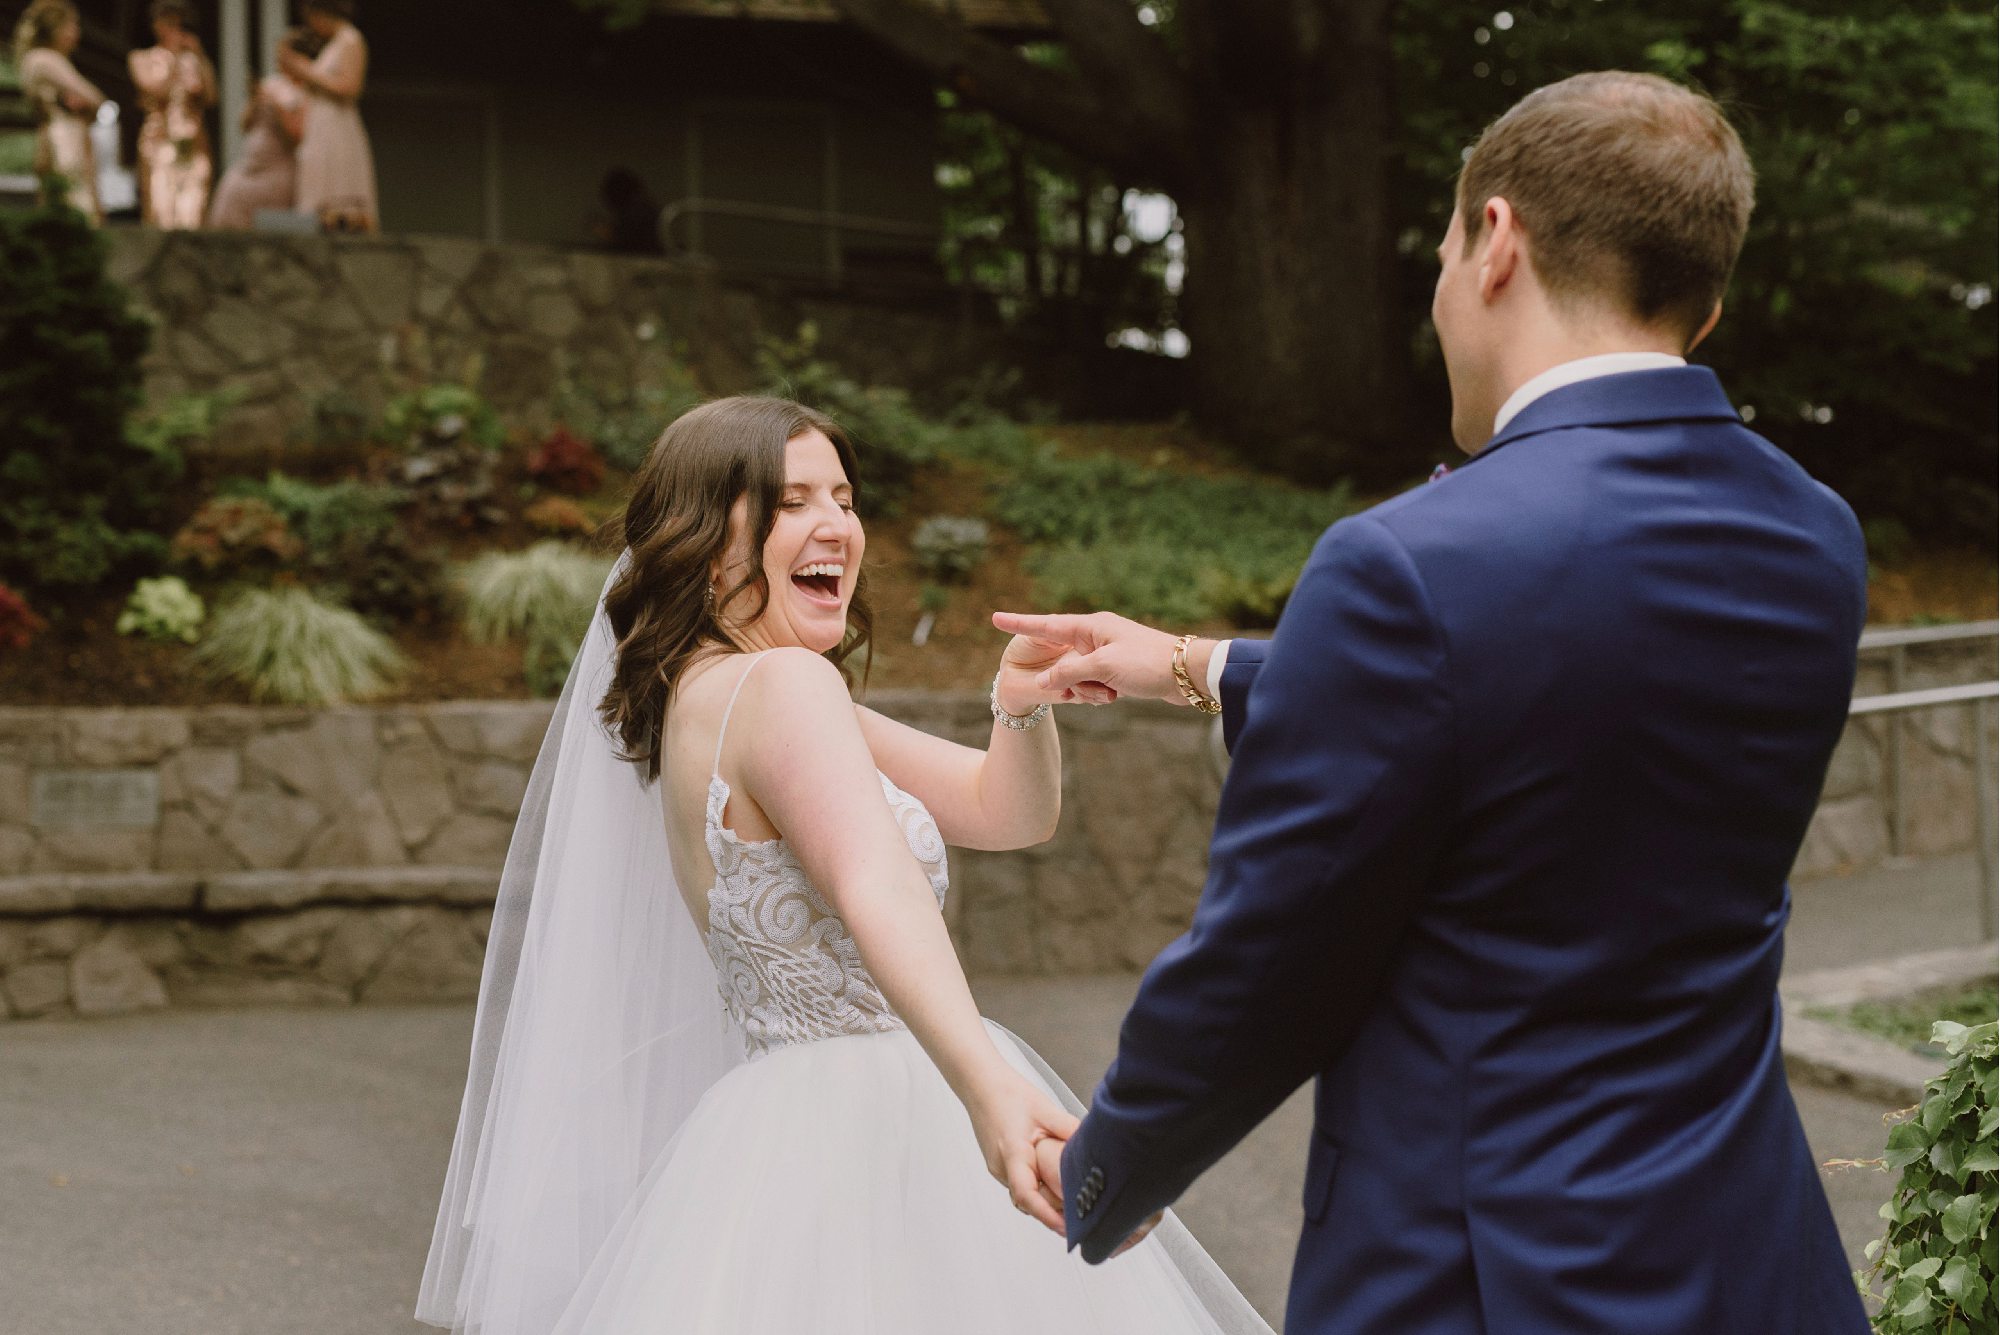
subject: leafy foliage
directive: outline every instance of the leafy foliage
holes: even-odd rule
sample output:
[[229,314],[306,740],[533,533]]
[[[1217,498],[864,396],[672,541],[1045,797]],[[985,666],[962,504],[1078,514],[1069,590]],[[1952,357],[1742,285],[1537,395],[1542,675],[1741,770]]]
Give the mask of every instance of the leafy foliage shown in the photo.
[[927,577],[942,584],[963,583],[986,557],[990,539],[990,526],[978,518],[939,515],[924,520],[916,529],[912,538],[912,548],[918,564]]
[[1884,1237],[1868,1244],[1872,1269],[1855,1275],[1862,1290],[1883,1300],[1874,1326],[1885,1335],[1987,1335],[1996,1331],[1994,1230],[2000,1151],[1996,1151],[1996,1129],[2000,1129],[2000,1092],[1996,1092],[1996,1025],[1992,1020],[1973,1028],[1943,1020],[1933,1027],[1932,1042],[1945,1047],[1950,1057],[1946,1070],[1926,1084],[1925,1097],[1912,1116],[1891,1129],[1884,1163],[1900,1176],[1895,1194],[1881,1211],[1889,1226]]
[[667,424],[708,397],[689,370],[675,363],[660,373],[655,383],[641,386],[621,401],[606,402],[586,394],[572,386],[565,386],[557,395],[554,411],[556,418],[596,445],[610,464],[627,471],[636,471],[645,461]]
[[129,435],[126,422],[140,404],[141,360],[150,340],[149,326],[128,305],[126,294],[105,276],[102,240],[81,215],[62,206],[0,214],[0,573],[24,587],[48,589],[94,585],[127,568],[156,564],[164,554],[163,506],[183,465],[169,440]]
[[35,613],[21,594],[4,584],[0,584],[0,650],[17,650],[25,648],[47,625],[46,621]]
[[247,590],[218,610],[207,637],[193,652],[212,672],[248,687],[255,698],[289,704],[323,704],[368,698],[383,693],[403,669],[404,659],[391,641],[352,610],[320,598],[307,589],[295,586],[271,590]]
[[209,573],[240,572],[263,566],[283,566],[302,556],[306,548],[276,509],[261,498],[249,496],[220,496],[205,502],[175,535],[169,552],[173,560]]
[[354,479],[319,484],[273,470],[262,482],[240,478],[224,484],[223,495],[265,504],[282,517],[304,549],[291,558],[325,594],[365,614],[396,620],[427,620],[438,612],[444,593],[442,563],[437,553],[421,545],[398,517],[413,498],[404,488]]
[[549,539],[520,552],[484,554],[456,570],[454,578],[462,593],[465,628],[475,640],[492,643],[516,638],[523,643],[523,668],[529,686],[538,696],[559,692],[576,649],[589,625],[597,597],[612,563],[607,559],[562,542]]
[[861,385],[818,355],[818,333],[814,324],[803,324],[793,340],[766,340],[757,352],[757,371],[768,393],[790,398],[830,415],[852,438],[861,475],[856,488],[877,513],[895,513],[911,488],[917,470],[937,457],[948,427],[927,417],[902,388]]
[[396,527],[397,511],[409,498],[393,487],[351,479],[330,483],[316,483],[273,470],[262,482],[235,478],[218,489],[222,496],[258,499],[281,516],[314,559],[331,562],[342,560],[369,544],[380,541]]
[[1895,1002],[1862,1002],[1844,1011],[1835,1011],[1818,1018],[1826,1018],[1925,1053],[1935,1021],[1941,1019],[1970,1026],[1979,1024],[2000,1013],[2000,991],[1992,981],[1944,994],[1931,994]]
[[452,438],[424,440],[393,466],[392,478],[410,497],[417,513],[429,522],[465,529],[505,522],[507,512],[496,500],[498,455],[464,434]]
[[992,512],[1037,547],[1029,559],[1044,597],[1059,607],[1112,609],[1136,617],[1185,622],[1217,618],[1251,626],[1273,624],[1307,556],[1324,529],[1356,507],[1346,487],[1318,492],[1254,478],[1191,476],[1106,455],[1072,458],[1044,446],[1004,474]]
[[[1435,267],[1428,251],[1444,233],[1461,149],[1481,127],[1529,89],[1586,68],[1645,69],[1696,84],[1724,102],[1759,174],[1757,207],[1718,329],[1699,357],[1719,368],[1732,395],[1754,413],[1752,424],[1871,518],[1895,515],[1929,538],[1991,536],[1992,488],[1996,199],[1996,26],[1992,7],[1942,0],[1883,6],[1856,0],[1656,0],[1613,6],[1590,0],[1540,0],[1508,7],[1508,26],[1498,26],[1492,4],[1429,0],[1399,8],[1396,54],[1404,140],[1400,211],[1408,327],[1422,329]],[[1426,333],[1419,346],[1426,399],[1445,391],[1434,343]]]
[[192,644],[199,639],[200,629],[206,617],[206,604],[180,577],[165,576],[139,580],[115,626],[119,634],[137,634],[156,641],[179,641]]
[[605,460],[590,443],[563,427],[558,427],[538,445],[528,458],[526,471],[537,483],[556,491],[574,495],[593,494],[603,482],[606,470]]
[[490,404],[476,391],[456,384],[434,385],[399,396],[390,403],[384,414],[383,427],[393,440],[415,449],[442,443],[468,441],[488,450],[499,449],[506,437],[501,420]]
[[[1179,293],[1166,277],[1179,251],[1179,237],[1171,230],[1153,238],[1137,234],[1125,205],[1129,185],[1070,152],[1027,135],[984,110],[966,106],[954,92],[940,90],[940,186],[944,221],[943,264],[953,281],[995,295],[1000,311],[1008,318],[1100,342],[1132,328],[1154,336],[1175,323]],[[1029,47],[1030,57],[1044,64],[1066,64],[1059,47]]]

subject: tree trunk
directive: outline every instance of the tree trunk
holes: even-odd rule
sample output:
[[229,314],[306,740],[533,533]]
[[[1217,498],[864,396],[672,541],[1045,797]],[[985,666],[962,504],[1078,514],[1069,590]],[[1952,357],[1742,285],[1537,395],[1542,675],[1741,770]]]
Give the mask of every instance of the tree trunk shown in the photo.
[[1259,463],[1304,481],[1325,482],[1342,475],[1384,479],[1408,472],[1412,453],[1401,433],[1409,347],[1400,327],[1389,191],[1391,93],[1385,5],[1355,4],[1346,16],[1372,22],[1373,32],[1344,31],[1320,58],[1267,82],[1211,77],[1199,103],[1196,186],[1177,195],[1187,240],[1187,279],[1181,305],[1199,421]]
[[1198,419],[1249,459],[1305,481],[1407,475],[1413,455],[1399,430],[1410,347],[1400,326],[1389,192],[1391,96],[1390,0],[1179,0],[1179,54],[1139,22],[1132,0],[1041,0],[1082,77],[1028,62],[1015,51],[914,0],[832,0],[845,17],[974,103],[1129,180],[1157,185],[1177,199],[1187,237],[1187,285],[1181,303]]

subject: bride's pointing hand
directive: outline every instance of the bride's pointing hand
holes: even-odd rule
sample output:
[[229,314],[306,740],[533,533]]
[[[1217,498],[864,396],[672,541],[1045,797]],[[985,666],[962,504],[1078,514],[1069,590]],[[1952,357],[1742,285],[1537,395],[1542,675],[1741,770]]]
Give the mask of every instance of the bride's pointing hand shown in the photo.
[[1040,1221],[1060,1236],[1065,1234],[1058,1184],[1045,1182],[1038,1166],[1038,1143],[1047,1140],[1065,1141],[1077,1127],[1079,1120],[1011,1069],[994,1086],[969,1103],[975,1131],[990,1174],[1009,1190],[1016,1208]]

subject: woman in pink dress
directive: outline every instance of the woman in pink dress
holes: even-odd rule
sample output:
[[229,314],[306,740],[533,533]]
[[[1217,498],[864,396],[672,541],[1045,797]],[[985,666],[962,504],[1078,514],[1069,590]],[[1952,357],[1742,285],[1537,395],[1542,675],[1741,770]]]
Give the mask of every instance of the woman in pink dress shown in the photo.
[[[293,211],[297,198],[297,146],[303,134],[307,96],[297,80],[281,72],[264,78],[243,114],[244,138],[240,154],[224,175],[215,192],[207,222],[211,229],[250,229],[258,212],[264,210]],[[319,39],[307,30],[295,29],[287,33],[281,48],[299,53],[309,60],[320,51]]]
[[308,98],[298,157],[297,209],[318,217],[324,230],[373,232],[378,228],[377,189],[371,147],[357,107],[365,85],[368,56],[365,40],[353,24],[354,0],[303,0],[302,15],[305,25],[327,43],[316,58],[310,59],[292,51],[279,52],[280,69],[300,81]]
[[96,113],[105,100],[103,93],[76,71],[69,58],[81,39],[81,21],[70,0],[33,0],[18,22],[15,38],[15,58],[24,94],[37,113],[38,128],[35,170],[38,177],[58,176],[64,180],[67,203],[97,223],[103,221],[96,185],[96,162],[89,132]]
[[200,226],[213,176],[213,159],[204,118],[216,100],[216,74],[193,29],[197,20],[193,0],[154,0],[150,11],[157,45],[129,53],[128,67],[145,115],[138,139],[138,182],[143,222],[165,229],[186,229]]

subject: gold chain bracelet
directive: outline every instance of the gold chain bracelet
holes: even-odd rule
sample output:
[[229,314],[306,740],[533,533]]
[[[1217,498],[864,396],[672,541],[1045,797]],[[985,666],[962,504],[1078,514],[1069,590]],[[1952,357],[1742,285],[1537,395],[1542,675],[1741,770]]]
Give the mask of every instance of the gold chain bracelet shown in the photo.
[[1219,701],[1212,698],[1196,687],[1188,670],[1187,656],[1189,646],[1197,636],[1190,634],[1180,636],[1176,641],[1171,664],[1174,679],[1189,704],[1202,713],[1212,715],[1221,714],[1222,707]]

